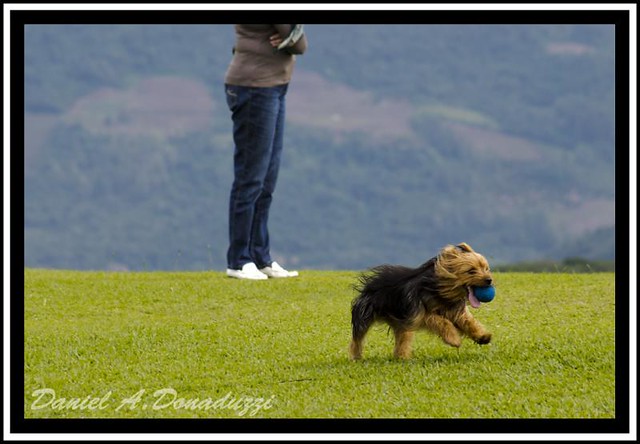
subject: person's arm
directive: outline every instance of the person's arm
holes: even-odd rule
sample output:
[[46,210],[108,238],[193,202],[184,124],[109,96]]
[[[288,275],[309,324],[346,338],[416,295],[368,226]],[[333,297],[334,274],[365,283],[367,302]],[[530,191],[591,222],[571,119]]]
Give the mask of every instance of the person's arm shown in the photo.
[[[274,26],[278,32],[270,37],[270,42],[273,47],[276,48],[288,37],[292,30],[294,25],[288,24],[275,24]],[[289,54],[302,54],[306,51],[307,45],[306,35],[303,33],[301,37],[291,46],[287,46],[281,50],[291,53]]]

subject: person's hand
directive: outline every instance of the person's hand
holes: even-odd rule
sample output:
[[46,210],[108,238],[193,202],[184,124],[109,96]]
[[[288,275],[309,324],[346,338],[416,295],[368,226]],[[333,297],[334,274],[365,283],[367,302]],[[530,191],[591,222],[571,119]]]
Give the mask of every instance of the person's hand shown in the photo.
[[283,42],[283,38],[277,33],[271,36],[270,37],[270,43],[272,47],[276,48]]

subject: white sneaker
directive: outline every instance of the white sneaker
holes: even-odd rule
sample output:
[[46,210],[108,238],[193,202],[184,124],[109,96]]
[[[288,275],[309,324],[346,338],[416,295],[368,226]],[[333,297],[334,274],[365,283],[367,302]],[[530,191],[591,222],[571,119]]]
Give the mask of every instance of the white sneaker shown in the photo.
[[244,265],[241,270],[227,269],[226,272],[227,276],[240,279],[257,280],[263,280],[268,279],[267,275],[259,271],[254,263],[251,262]]
[[277,262],[273,261],[270,266],[265,267],[259,270],[262,273],[269,277],[274,278],[281,278],[294,277],[298,276],[298,271],[288,271],[281,267]]

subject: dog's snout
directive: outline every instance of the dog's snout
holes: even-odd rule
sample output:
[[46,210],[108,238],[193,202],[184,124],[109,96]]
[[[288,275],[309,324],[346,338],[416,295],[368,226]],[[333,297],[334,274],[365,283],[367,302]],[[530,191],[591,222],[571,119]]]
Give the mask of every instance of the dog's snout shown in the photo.
[[491,285],[493,281],[492,278],[487,278],[486,277],[485,282],[487,286]]

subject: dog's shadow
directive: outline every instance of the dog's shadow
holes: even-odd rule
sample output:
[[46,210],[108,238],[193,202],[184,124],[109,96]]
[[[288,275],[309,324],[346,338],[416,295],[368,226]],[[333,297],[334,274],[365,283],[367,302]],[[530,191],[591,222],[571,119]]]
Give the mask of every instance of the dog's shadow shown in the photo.
[[458,352],[453,353],[432,355],[420,353],[414,353],[413,357],[406,359],[401,359],[390,356],[375,355],[368,357],[366,356],[361,359],[356,361],[346,358],[336,361],[352,365],[356,365],[360,364],[369,365],[396,365],[413,366],[417,365],[421,366],[430,365],[455,364],[474,364],[487,360],[486,356],[481,354]]
[[454,365],[476,365],[491,359],[489,354],[480,352],[482,350],[447,350],[429,354],[429,350],[416,350],[412,358],[408,359],[402,359],[396,358],[391,355],[372,354],[370,357],[365,354],[363,358],[355,361],[349,358],[346,352],[343,357],[336,354],[333,358],[320,363],[314,362],[313,364],[301,363],[301,367],[308,367],[316,370],[321,369],[330,372],[334,371],[343,372],[363,367],[380,369],[384,368],[405,367],[432,367],[445,366],[449,364]]

